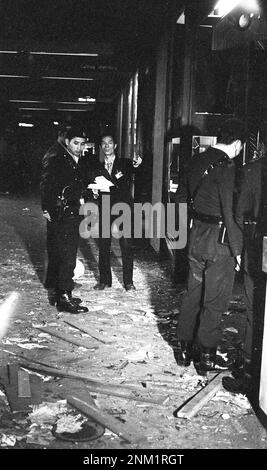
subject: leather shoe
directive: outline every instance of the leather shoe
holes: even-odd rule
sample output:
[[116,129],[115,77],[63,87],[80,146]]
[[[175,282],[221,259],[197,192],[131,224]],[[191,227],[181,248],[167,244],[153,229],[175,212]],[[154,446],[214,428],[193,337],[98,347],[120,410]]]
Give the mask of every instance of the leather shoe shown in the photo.
[[127,283],[129,284],[125,284],[125,286],[124,286],[126,291],[132,291],[136,290],[136,289],[133,283]]
[[209,372],[217,372],[229,369],[232,365],[232,361],[222,355],[217,354],[216,348],[201,348],[200,357],[200,361],[195,363],[195,367],[199,375],[205,375]]
[[63,312],[61,311],[68,312],[74,314],[84,313],[88,312],[88,308],[80,305],[72,301],[69,296],[67,292],[64,292],[59,294],[56,305],[58,311]]
[[96,284],[94,287],[93,286],[94,290],[104,290],[106,288],[110,288],[111,286],[111,284],[101,283]]
[[192,355],[193,349],[193,345],[192,341],[188,341],[180,340],[182,341],[178,341],[178,346],[176,351],[175,349],[174,355],[177,365],[184,367],[188,367],[190,364],[192,359],[193,359]]
[[50,288],[48,289],[47,290],[48,300],[50,305],[54,306],[56,303],[58,294],[56,289],[54,288]]
[[[56,303],[60,295],[57,289],[53,288],[49,288],[48,291],[48,300],[50,305],[54,306]],[[72,292],[70,291],[66,291],[66,293],[71,301],[77,304],[81,303],[82,301],[81,299],[76,297],[72,297]]]
[[222,384],[224,388],[224,389],[231,393],[238,394],[242,394],[247,396],[251,395],[252,389],[252,382],[251,380],[247,380],[243,378],[236,379],[229,376],[222,378]]
[[72,292],[70,291],[68,291],[69,299],[70,297],[71,301],[76,302],[74,303],[80,304],[82,302],[81,298],[75,297],[72,296]]

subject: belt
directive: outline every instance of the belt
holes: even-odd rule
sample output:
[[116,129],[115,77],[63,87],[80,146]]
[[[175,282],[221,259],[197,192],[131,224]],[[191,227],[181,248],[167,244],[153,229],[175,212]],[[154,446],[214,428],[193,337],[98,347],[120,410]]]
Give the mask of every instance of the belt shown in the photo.
[[192,215],[193,219],[194,219],[207,223],[213,224],[220,225],[223,223],[223,219],[222,216],[218,216],[207,214],[202,213],[194,211]]

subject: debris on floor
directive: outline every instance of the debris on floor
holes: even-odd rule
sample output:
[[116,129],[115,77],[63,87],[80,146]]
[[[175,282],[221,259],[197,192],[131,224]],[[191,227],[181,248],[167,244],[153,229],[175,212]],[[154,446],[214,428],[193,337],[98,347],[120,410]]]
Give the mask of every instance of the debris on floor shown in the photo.
[[[148,247],[135,246],[134,269],[134,281],[137,290],[131,295],[123,289],[120,252],[114,240],[111,260],[113,281],[111,289],[99,292],[92,289],[98,278],[98,249],[96,239],[81,240],[78,256],[86,269],[76,281],[75,296],[81,297],[90,312],[74,316],[49,305],[43,283],[45,264],[45,229],[38,201],[13,201],[6,196],[0,203],[1,222],[0,245],[1,302],[12,292],[19,292],[19,301],[5,334],[0,341],[0,356],[3,380],[0,385],[0,447],[9,448],[151,449],[242,448],[267,448],[267,434],[257,420],[247,398],[242,395],[232,395],[221,388],[221,374],[209,374],[205,377],[198,375],[192,363],[188,368],[177,367],[174,355],[176,343],[175,335],[180,304],[184,286],[173,286],[168,260],[159,261]],[[240,299],[235,298],[224,318],[224,349],[237,348],[244,328],[244,309],[240,307]],[[28,218],[22,210],[25,203],[34,217]],[[25,400],[17,412],[16,408],[19,400]],[[38,397],[39,403],[32,401]],[[8,375],[7,365],[11,366]]]

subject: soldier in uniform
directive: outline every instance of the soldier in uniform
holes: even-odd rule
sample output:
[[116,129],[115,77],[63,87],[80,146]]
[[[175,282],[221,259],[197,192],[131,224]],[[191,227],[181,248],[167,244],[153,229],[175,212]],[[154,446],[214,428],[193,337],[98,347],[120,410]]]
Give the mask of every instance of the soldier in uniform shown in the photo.
[[266,276],[262,270],[262,249],[263,237],[267,232],[267,210],[266,189],[267,164],[265,154],[260,155],[246,163],[241,170],[240,187],[236,208],[236,219],[244,234],[244,249],[242,259],[244,286],[244,297],[246,309],[246,319],[245,332],[241,357],[233,371],[233,377],[224,377],[222,381],[224,388],[228,391],[235,393],[241,393],[247,395],[251,395],[257,380],[252,380],[257,378],[257,372],[260,361],[259,355],[263,324],[264,301],[265,297]]
[[79,239],[79,227],[80,221],[79,210],[83,184],[82,179],[83,172],[82,168],[81,157],[86,140],[84,130],[77,127],[72,127],[67,132],[64,142],[58,141],[47,151],[43,159],[40,188],[43,214],[47,221],[47,247],[48,263],[45,284],[48,294],[48,298],[51,305],[56,305],[58,310],[75,314],[89,310],[80,304],[82,299],[72,297],[72,291],[74,287],[73,279]]
[[[193,203],[192,218],[192,228],[190,233],[188,254],[189,264],[188,286],[183,298],[177,326],[177,350],[175,354],[178,365],[187,366],[194,360],[197,371],[204,375],[209,371],[228,367],[229,363],[223,360],[223,356],[216,354],[222,336],[221,325],[222,314],[226,311],[231,297],[235,274],[235,266],[238,270],[241,259],[242,239],[242,233],[233,216],[233,198],[235,175],[235,167],[233,160],[240,152],[246,138],[244,124],[236,119],[228,119],[221,127],[218,134],[217,144],[209,148],[198,156],[193,157],[186,171],[185,182],[178,193],[178,202],[189,202]],[[197,357],[193,356],[197,349]]]

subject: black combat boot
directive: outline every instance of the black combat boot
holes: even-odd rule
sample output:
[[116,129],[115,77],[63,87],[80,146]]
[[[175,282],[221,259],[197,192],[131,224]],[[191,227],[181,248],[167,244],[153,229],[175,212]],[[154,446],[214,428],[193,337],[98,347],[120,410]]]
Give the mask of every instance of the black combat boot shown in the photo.
[[234,369],[232,373],[233,377],[228,376],[222,378],[222,384],[225,389],[229,392],[236,394],[242,394],[250,397],[252,393],[253,389],[253,383],[251,369],[251,359],[247,357],[244,357],[242,366],[239,367],[238,370]]
[[192,355],[193,349],[193,343],[192,341],[188,341],[180,340],[179,342],[178,340],[177,348],[174,352],[175,359],[177,363],[179,366],[188,367],[190,364],[192,359],[193,359]]
[[47,290],[48,300],[50,305],[54,306],[56,304],[57,298],[57,294],[58,294],[56,289],[54,288],[48,288]]
[[199,362],[194,364],[199,375],[206,375],[207,372],[217,372],[221,371],[226,370],[231,366],[232,362],[223,355],[221,354],[217,354],[217,348],[209,348],[201,347],[200,352],[200,357]]
[[72,300],[69,295],[67,291],[60,291],[58,296],[56,305],[58,310],[58,311],[62,312],[63,311],[68,312],[74,314],[84,313],[88,311],[87,307],[82,306],[73,301]]

